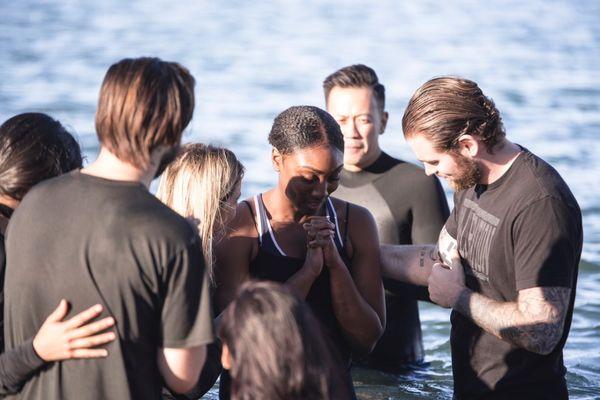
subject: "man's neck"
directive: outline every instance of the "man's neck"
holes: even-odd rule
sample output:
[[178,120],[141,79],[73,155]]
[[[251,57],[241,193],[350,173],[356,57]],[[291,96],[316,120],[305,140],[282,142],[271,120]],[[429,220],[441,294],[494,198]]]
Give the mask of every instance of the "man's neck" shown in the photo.
[[378,149],[378,151],[376,152],[368,159],[359,164],[344,164],[344,169],[351,172],[359,172],[369,167],[373,164],[378,160],[382,153],[382,149]]
[[492,184],[503,176],[510,168],[521,152],[521,148],[516,144],[505,139],[495,150],[493,154],[486,152],[484,156],[480,160],[481,171],[482,173],[481,183],[487,185]]
[[92,164],[81,170],[82,173],[110,180],[134,182],[139,182],[148,188],[154,176],[154,167],[152,170],[139,168],[129,163],[123,161],[118,158],[105,147],[101,147],[98,157]]

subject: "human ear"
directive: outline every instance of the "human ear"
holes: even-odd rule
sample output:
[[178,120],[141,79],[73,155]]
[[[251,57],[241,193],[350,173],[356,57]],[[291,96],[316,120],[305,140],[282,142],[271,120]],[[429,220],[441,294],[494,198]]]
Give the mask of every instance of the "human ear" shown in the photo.
[[222,348],[221,359],[221,363],[224,369],[229,370],[231,369],[231,354],[229,350],[229,347],[224,343],[223,342]]
[[477,156],[480,149],[479,142],[471,135],[463,135],[458,138],[458,143],[460,154],[467,157],[473,158]]
[[278,172],[280,171],[282,167],[283,157],[279,151],[275,148],[273,148],[271,157],[274,170]]
[[386,111],[385,110],[382,114],[381,119],[381,126],[379,134],[381,134],[380,135],[384,133],[386,128],[389,116],[388,112]]

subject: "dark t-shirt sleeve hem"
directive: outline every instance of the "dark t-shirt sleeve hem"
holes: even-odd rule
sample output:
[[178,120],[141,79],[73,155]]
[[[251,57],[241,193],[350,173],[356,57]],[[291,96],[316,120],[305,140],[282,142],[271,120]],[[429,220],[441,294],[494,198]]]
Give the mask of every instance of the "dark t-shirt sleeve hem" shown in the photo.
[[198,338],[181,340],[164,340],[162,344],[162,348],[190,348],[209,344],[214,341],[214,335],[210,334],[210,335],[202,338]]
[[546,279],[543,283],[537,278],[522,280],[516,282],[516,287],[517,291],[537,287],[560,287],[571,288],[572,285],[567,276],[558,276],[551,280]]

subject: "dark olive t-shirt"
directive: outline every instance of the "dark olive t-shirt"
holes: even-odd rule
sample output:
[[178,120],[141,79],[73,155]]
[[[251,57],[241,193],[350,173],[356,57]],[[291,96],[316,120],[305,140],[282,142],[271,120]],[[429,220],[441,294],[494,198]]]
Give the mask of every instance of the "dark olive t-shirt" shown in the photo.
[[159,348],[186,348],[210,343],[213,338],[209,292],[199,238],[194,229],[186,220],[161,203],[139,183],[106,180],[76,171],[42,183],[29,192],[10,220],[6,239],[7,261],[5,288],[5,335],[7,347],[11,348],[31,338],[62,297],[68,299],[72,305],[69,317],[96,303],[102,303],[106,310],[102,316],[112,315],[116,320],[117,340],[108,345],[109,356],[103,359],[74,360],[52,363],[35,375],[15,398],[36,399],[160,399],[162,381],[156,361]]
[[[393,158],[383,151],[376,161],[371,165],[358,172],[342,170],[340,185],[334,194],[338,198],[366,207],[373,215],[377,225],[380,242],[386,244],[412,244],[435,243],[449,214],[449,210],[444,193],[436,176],[427,176],[423,170],[415,165]],[[416,299],[428,299],[427,289],[389,279],[384,279],[387,316],[386,329],[372,353],[359,362],[371,367],[387,370],[396,370],[406,367],[406,363],[421,362],[424,357],[419,311]]]
[[566,184],[551,166],[524,148],[508,171],[497,181],[487,186],[481,185],[459,192],[455,196],[455,207],[446,225],[447,232],[457,240],[465,271],[467,287],[494,300],[505,302],[517,301],[518,290],[536,287],[571,287],[571,297],[561,341],[550,355],[539,355],[517,347],[486,332],[460,313],[453,311],[451,340],[455,396],[460,399],[483,398],[537,399],[566,399],[565,367],[563,363],[562,350],[568,334],[572,316],[578,268],[582,246],[582,224],[579,206]]

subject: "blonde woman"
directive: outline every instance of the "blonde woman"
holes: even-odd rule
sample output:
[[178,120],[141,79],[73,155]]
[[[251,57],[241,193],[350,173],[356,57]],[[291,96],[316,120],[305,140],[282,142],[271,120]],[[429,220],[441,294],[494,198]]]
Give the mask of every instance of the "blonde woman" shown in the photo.
[[[164,203],[183,216],[192,220],[197,227],[201,240],[207,270],[211,284],[215,285],[213,245],[223,238],[226,227],[234,217],[237,203],[241,193],[241,184],[244,168],[233,153],[225,148],[195,143],[184,145],[173,162],[169,165],[161,176],[156,196]],[[175,398],[199,398],[210,389],[221,372],[220,357],[220,349],[218,345],[210,345],[208,349],[207,359],[196,387],[184,397]],[[165,394],[164,398],[173,398],[171,394]]]
[[236,205],[241,193],[241,182],[244,172],[244,168],[233,153],[225,148],[197,143],[191,143],[183,146],[176,159],[169,165],[161,176],[156,196],[163,202],[181,215],[194,221],[202,241],[203,251],[210,279],[214,283],[213,263],[214,265],[213,244],[223,237],[224,229],[235,215]]

